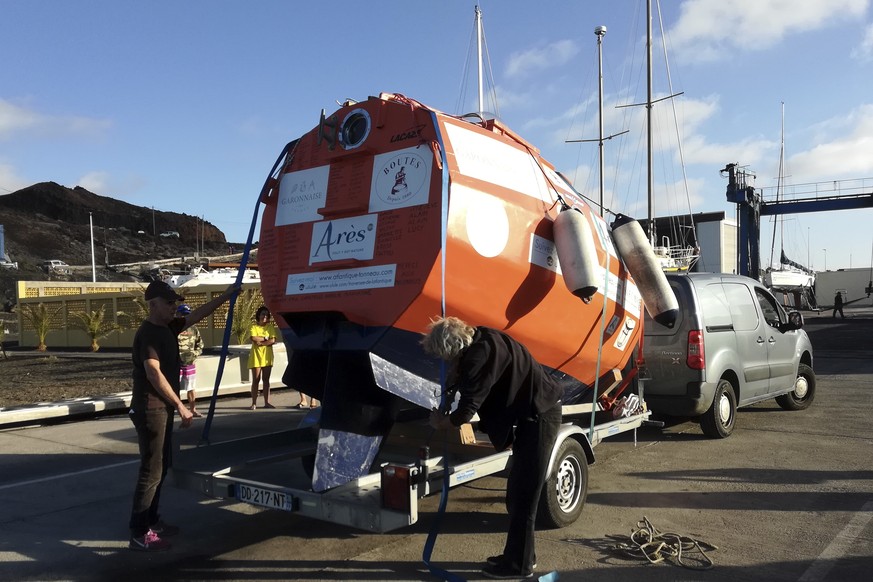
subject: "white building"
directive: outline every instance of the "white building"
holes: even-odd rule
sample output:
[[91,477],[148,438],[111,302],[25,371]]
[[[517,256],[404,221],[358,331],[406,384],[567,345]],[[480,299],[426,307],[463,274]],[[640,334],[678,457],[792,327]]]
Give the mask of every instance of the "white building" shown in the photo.
[[868,293],[867,289],[873,286],[873,268],[863,268],[841,269],[834,271],[817,272],[815,285],[816,295],[820,306],[832,306],[834,297],[837,291],[841,292],[844,304],[851,302],[851,306],[866,307],[873,306],[873,292]]

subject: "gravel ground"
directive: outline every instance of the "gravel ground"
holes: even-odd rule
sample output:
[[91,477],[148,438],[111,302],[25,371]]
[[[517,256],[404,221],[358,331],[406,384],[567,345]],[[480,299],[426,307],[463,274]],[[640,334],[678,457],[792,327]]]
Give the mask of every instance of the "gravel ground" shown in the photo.
[[24,405],[42,402],[53,402],[74,398],[107,395],[131,390],[131,365],[129,357],[122,357],[118,354],[103,356],[92,354],[76,356],[40,355],[7,352],[7,358],[0,357],[0,408]]

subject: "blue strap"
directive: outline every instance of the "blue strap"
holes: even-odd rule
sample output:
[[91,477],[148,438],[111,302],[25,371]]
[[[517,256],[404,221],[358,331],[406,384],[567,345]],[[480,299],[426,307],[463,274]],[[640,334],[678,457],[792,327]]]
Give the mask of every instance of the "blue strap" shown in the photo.
[[[449,582],[465,582],[462,577],[442,569],[430,562],[433,550],[447,504],[450,485],[450,471],[448,466],[447,441],[443,457],[443,484],[438,511],[430,530],[423,551],[422,560],[432,575]],[[449,171],[442,136],[439,132],[439,125],[436,113],[431,111],[431,117],[434,128],[437,134],[437,141],[440,151],[442,171],[441,208],[441,312],[442,316],[446,316],[446,295],[445,284],[447,235],[449,203],[448,199],[449,183]],[[445,362],[441,362],[440,371],[441,397],[440,410],[445,406]]]
[[[221,352],[208,412],[199,445],[209,444],[209,433],[214,415],[218,392],[220,386],[226,360],[232,327],[234,309],[237,296],[236,292],[229,300],[227,317],[223,336]],[[235,284],[240,286],[248,262],[258,216],[259,210],[263,195],[269,190],[271,179],[289,151],[295,146],[299,140],[286,144],[273,166],[258,196],[255,206],[247,240],[244,248]]]
[[447,582],[465,582],[465,579],[459,576],[441,568],[431,563],[431,557],[438,533],[447,504],[450,479],[450,472],[446,465],[447,459],[444,455],[444,468],[443,487],[440,498],[440,502],[437,514],[430,529],[424,548],[422,559],[431,574]]

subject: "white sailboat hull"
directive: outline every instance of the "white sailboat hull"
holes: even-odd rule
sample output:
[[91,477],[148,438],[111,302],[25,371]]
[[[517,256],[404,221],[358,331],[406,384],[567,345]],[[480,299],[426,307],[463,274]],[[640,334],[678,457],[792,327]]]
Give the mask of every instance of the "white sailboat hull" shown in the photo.
[[770,270],[764,274],[763,282],[766,286],[773,289],[784,290],[795,290],[813,287],[815,280],[815,276],[798,270]]
[[[182,275],[172,275],[164,279],[171,287],[185,289],[189,289],[203,285],[219,285],[228,286],[236,282],[238,273],[238,269],[228,268],[222,268],[211,271],[207,271],[203,269],[198,269],[188,274]],[[246,269],[242,278],[242,283],[260,283],[259,271]]]

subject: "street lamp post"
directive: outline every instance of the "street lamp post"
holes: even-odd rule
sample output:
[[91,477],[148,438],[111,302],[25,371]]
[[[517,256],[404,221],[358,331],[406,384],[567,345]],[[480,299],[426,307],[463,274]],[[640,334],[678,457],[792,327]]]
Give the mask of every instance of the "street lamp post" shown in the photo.
[[824,253],[824,270],[826,273],[827,269],[827,249],[825,248],[823,249],[822,249]]
[[89,212],[90,237],[91,243],[92,272],[92,282],[96,282],[96,269],[94,249],[93,219],[92,212]]

